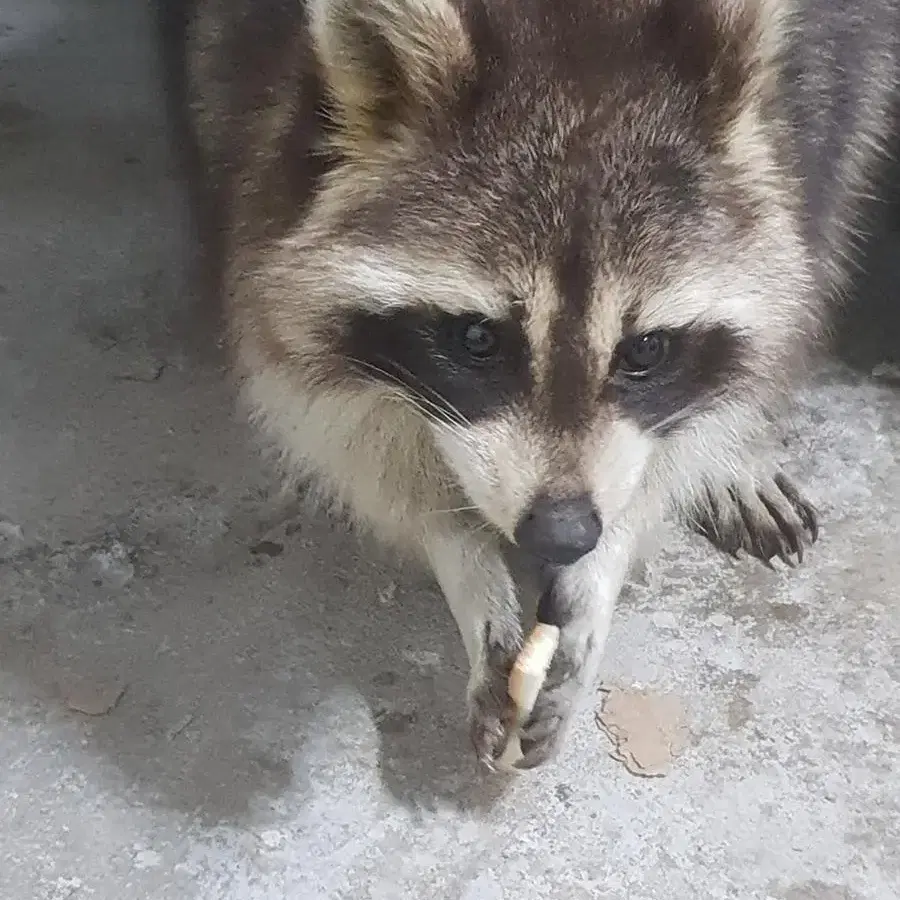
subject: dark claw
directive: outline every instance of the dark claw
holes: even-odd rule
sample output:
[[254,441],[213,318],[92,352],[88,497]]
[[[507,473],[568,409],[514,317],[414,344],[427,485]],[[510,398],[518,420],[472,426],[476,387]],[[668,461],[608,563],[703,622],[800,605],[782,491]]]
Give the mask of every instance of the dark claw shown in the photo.
[[[764,486],[749,496],[732,487],[727,493],[729,506],[723,507],[712,493],[708,493],[708,504],[701,510],[692,527],[721,551],[737,559],[742,550],[773,570],[772,560],[777,557],[792,569],[803,562],[806,544],[815,543],[819,535],[817,513],[789,479],[780,472],[773,476],[768,488]],[[793,514],[788,513],[783,500],[787,500]],[[774,489],[783,494],[783,499],[775,496]]]
[[811,543],[817,542],[819,535],[818,513],[811,507],[803,507],[801,511],[801,517],[803,518],[804,524],[810,534]]
[[819,536],[818,513],[814,506],[806,500],[788,478],[779,472],[773,479],[777,487],[788,500],[797,513],[810,537],[810,543],[815,543]]
[[790,547],[786,547],[782,544],[779,550],[778,555],[779,559],[787,566],[792,569],[796,568],[803,561],[803,554],[802,547],[797,551],[793,551]]
[[775,554],[766,552],[762,542],[764,535],[755,525],[752,512],[744,501],[738,497],[737,504],[743,523],[747,539],[750,543],[749,552],[769,568],[773,569],[771,557]]
[[[796,530],[783,516],[777,506],[760,492],[759,498],[772,519],[778,527],[780,535],[778,542],[779,547],[777,554],[782,561],[792,568],[803,562],[804,554],[803,542]],[[793,556],[797,556],[797,562],[794,561]]]

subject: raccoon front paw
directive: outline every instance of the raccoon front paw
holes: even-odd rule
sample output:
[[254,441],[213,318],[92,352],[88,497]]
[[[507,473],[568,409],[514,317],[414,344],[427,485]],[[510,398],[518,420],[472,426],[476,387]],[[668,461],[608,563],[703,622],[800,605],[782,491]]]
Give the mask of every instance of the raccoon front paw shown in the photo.
[[485,676],[471,686],[468,695],[468,713],[470,737],[479,761],[491,771],[495,771],[497,762],[503,754],[514,726],[516,712],[508,691],[508,679],[514,660],[514,655],[495,652],[489,655]]
[[818,516],[814,507],[801,493],[794,483],[781,472],[777,472],[772,477],[757,481],[754,489],[733,486],[721,495],[709,494],[706,505],[698,506],[691,524],[694,530],[711,542],[720,551],[736,557],[743,551],[761,561],[771,568],[771,560],[776,557],[792,567],[803,561],[805,546],[815,543],[818,538]]
[[582,685],[574,678],[570,678],[555,686],[546,687],[540,692],[530,717],[520,731],[520,744],[523,756],[514,765],[519,769],[531,769],[549,762],[556,756],[562,746],[575,708],[575,702]]

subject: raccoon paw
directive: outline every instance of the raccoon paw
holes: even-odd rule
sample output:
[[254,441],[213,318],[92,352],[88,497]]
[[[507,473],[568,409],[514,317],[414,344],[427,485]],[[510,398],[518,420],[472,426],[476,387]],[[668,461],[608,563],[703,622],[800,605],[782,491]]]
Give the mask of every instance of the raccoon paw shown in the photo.
[[496,763],[506,748],[515,718],[515,707],[507,691],[508,677],[515,657],[510,655],[506,658],[489,660],[486,676],[470,688],[468,698],[468,712],[470,737],[479,761],[492,771],[496,771]]
[[575,701],[581,688],[580,682],[573,677],[555,686],[543,689],[538,697],[531,715],[520,733],[520,743],[523,757],[514,764],[519,769],[531,769],[544,764],[556,756],[562,745],[575,708]]
[[489,651],[485,676],[471,686],[468,697],[470,736],[480,762],[492,771],[496,771],[498,762],[507,748],[510,737],[517,729],[522,756],[513,763],[517,769],[532,769],[548,761],[559,751],[571,720],[576,701],[582,688],[581,667],[558,655],[538,696],[531,714],[523,726],[517,727],[518,712],[508,692],[508,679],[518,651],[506,652],[496,647]]
[[742,550],[772,568],[771,560],[777,557],[792,568],[803,561],[805,546],[815,543],[819,532],[817,511],[788,477],[778,471],[771,477],[757,481],[754,489],[732,486],[720,496],[709,493],[706,504],[697,507],[691,523],[692,528],[722,552],[737,557]]

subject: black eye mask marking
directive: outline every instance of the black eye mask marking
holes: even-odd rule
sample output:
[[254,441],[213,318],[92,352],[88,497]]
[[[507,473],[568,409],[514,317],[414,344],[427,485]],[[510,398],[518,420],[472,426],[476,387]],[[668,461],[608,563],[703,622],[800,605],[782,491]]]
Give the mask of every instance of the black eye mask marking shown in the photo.
[[407,309],[383,315],[365,312],[354,313],[343,330],[338,351],[365,374],[397,382],[419,398],[432,414],[460,424],[460,416],[472,423],[492,416],[512,403],[525,400],[532,388],[528,345],[520,321],[515,318],[493,321],[477,315],[452,315],[439,312],[431,313]]
[[747,339],[731,328],[723,325],[710,327],[689,327],[626,337],[620,344],[611,364],[605,397],[613,402],[642,428],[664,435],[672,432],[695,411],[744,371],[748,351]]
[[[338,350],[361,374],[397,384],[414,394],[430,415],[458,424],[488,419],[511,405],[527,403],[535,399],[528,345],[519,318],[492,320],[476,315],[459,315],[406,309],[386,314],[355,312],[342,327]],[[593,418],[589,406],[599,402],[612,402],[642,428],[663,436],[673,431],[746,369],[747,339],[725,325],[710,327],[688,327],[642,335],[634,334],[622,340],[613,358],[605,387],[593,398],[569,395],[569,402],[585,407],[573,420]],[[566,376],[557,381],[557,404],[562,405]]]

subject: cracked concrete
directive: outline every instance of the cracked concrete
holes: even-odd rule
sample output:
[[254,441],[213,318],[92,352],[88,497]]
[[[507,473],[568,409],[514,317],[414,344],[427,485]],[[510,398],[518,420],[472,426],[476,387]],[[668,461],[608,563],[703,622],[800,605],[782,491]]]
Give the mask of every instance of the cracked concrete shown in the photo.
[[485,776],[474,767],[462,720],[464,656],[452,622],[431,582],[320,518],[290,507],[269,482],[213,354],[205,359],[179,322],[188,302],[185,272],[191,249],[183,195],[166,141],[149,12],[138,3],[31,0],[0,12],[0,722],[0,897],[42,900],[360,898],[668,900],[891,900],[900,896],[900,536],[900,393],[889,368],[897,363],[896,334],[894,237],[873,248],[852,327],[839,329],[844,362],[828,365],[804,392],[785,442],[784,460],[822,510],[823,536],[803,567],[791,573],[725,561],[682,532],[666,533],[661,555],[624,596],[603,670],[608,683],[674,692],[688,711],[691,740],[666,779],[637,779],[609,757],[609,743],[586,714],[556,765],[511,782]]

